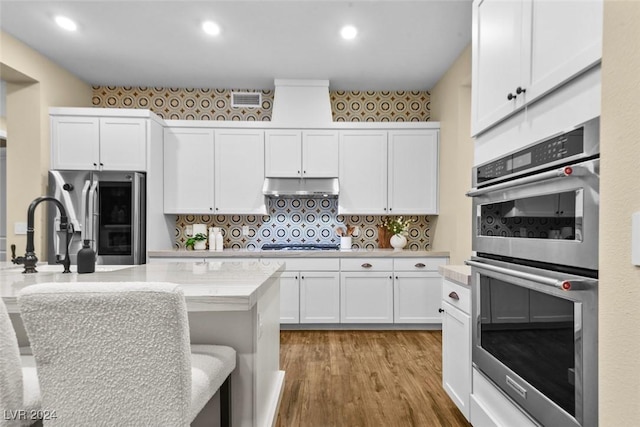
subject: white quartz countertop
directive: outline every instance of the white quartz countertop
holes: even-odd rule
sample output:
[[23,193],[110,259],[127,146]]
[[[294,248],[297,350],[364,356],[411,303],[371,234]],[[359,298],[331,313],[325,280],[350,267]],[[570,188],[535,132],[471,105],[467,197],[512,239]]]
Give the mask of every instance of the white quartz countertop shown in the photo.
[[455,282],[463,285],[470,286],[471,284],[471,268],[466,265],[442,265],[438,267],[439,272],[444,278]]
[[247,311],[255,304],[264,284],[272,283],[271,278],[278,276],[284,269],[284,264],[275,261],[261,260],[232,261],[230,262],[218,262],[157,263],[134,266],[96,266],[96,273],[82,274],[75,273],[76,266],[71,266],[72,274],[62,274],[62,266],[57,265],[36,267],[41,271],[33,274],[23,274],[21,268],[5,268],[0,271],[0,295],[10,312],[19,312],[17,304],[17,294],[25,287],[36,283],[59,282],[63,283],[78,282],[87,282],[87,286],[97,282],[169,282],[181,285],[184,292],[189,311]]
[[156,258],[232,258],[236,257],[241,258],[286,258],[290,257],[297,258],[367,258],[371,257],[392,258],[433,257],[449,257],[449,252],[418,251],[406,250],[380,249],[324,250],[307,250],[309,251],[295,250],[290,251],[282,250],[261,250],[257,249],[253,250],[241,249],[227,249],[217,252],[210,251],[180,250],[148,251],[149,257]]

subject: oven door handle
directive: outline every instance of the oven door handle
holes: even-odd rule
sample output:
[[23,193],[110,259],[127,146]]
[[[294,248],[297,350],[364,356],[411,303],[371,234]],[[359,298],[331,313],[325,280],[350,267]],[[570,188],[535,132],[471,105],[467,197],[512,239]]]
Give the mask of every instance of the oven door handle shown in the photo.
[[592,289],[597,283],[595,280],[583,279],[572,279],[560,280],[539,275],[496,266],[472,260],[466,260],[465,263],[470,266],[487,270],[493,272],[503,274],[509,276],[531,281],[560,289],[564,291]]
[[466,197],[475,197],[483,195],[490,192],[497,191],[531,183],[543,181],[560,177],[581,176],[591,172],[589,168],[583,165],[575,165],[573,166],[568,166],[529,176],[524,177],[510,181],[496,184],[480,189],[473,189],[466,193]]

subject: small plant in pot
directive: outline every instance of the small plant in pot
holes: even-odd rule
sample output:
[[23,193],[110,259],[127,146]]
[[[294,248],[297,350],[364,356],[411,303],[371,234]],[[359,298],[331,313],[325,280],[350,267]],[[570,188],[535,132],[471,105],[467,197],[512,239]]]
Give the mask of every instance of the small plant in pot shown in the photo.
[[187,239],[185,243],[186,249],[190,248],[196,250],[202,250],[206,249],[206,245],[207,237],[204,233],[198,233],[193,236]]

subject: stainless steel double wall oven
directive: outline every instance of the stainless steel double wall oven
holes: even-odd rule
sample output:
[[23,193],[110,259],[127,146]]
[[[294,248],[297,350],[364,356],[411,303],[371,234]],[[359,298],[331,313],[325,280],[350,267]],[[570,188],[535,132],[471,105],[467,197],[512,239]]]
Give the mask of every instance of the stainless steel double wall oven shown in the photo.
[[597,426],[597,316],[599,184],[599,119],[594,119],[567,132],[547,138],[518,151],[478,166],[473,169],[474,189],[467,194],[473,198],[473,249],[477,254],[467,263],[472,267],[473,305],[472,357],[474,366],[490,379],[514,402],[522,408],[537,422],[545,426]]

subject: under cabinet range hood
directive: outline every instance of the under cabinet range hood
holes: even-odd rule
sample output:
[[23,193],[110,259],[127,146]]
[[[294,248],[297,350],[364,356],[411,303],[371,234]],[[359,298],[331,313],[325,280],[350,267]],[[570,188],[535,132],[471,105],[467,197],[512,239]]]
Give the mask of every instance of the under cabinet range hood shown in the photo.
[[263,187],[263,194],[268,197],[281,197],[286,198],[299,197],[303,198],[320,197],[334,198],[338,196],[339,190],[339,183],[338,178],[266,178]]
[[332,112],[329,91],[329,80],[274,79],[275,88],[271,122],[277,125],[300,127],[324,127],[332,125]]

